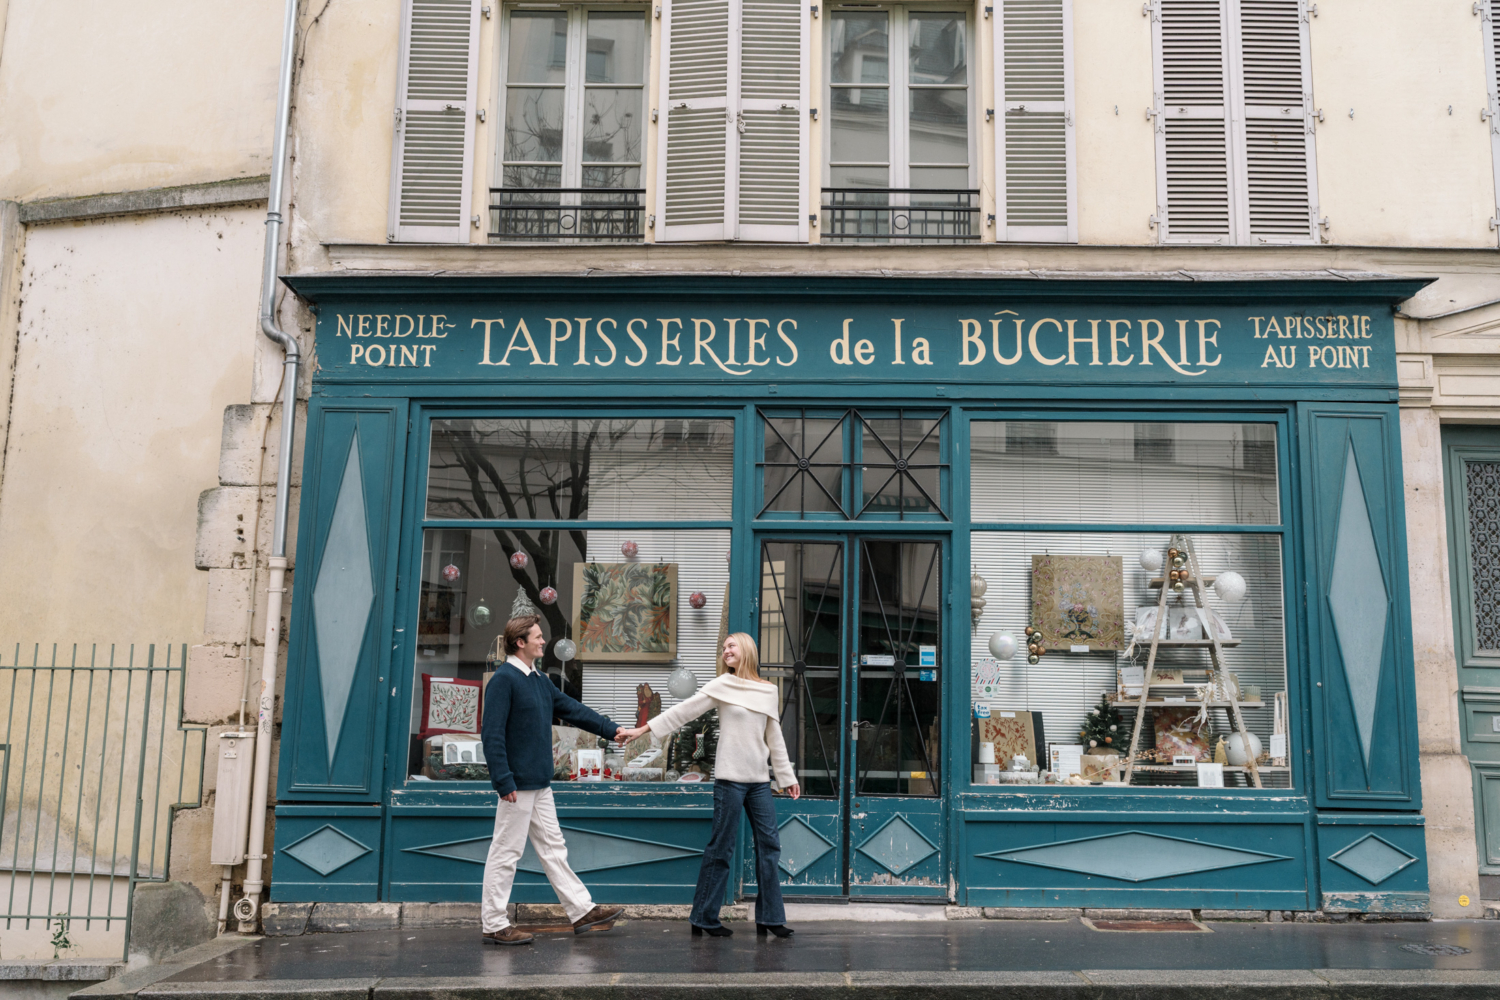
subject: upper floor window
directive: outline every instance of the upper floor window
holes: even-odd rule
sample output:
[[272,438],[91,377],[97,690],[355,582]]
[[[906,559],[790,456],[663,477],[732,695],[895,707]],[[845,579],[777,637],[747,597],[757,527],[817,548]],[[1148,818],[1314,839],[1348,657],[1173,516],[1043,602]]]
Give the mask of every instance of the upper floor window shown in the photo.
[[491,241],[554,239],[607,240],[640,239],[642,234],[647,32],[645,11],[572,7],[563,9],[513,9],[506,15],[502,126],[496,173],[501,183],[491,191]]
[[878,9],[863,7],[832,10],[826,35],[829,88],[826,137],[829,153],[824,186],[824,239],[845,240],[978,239],[981,233],[974,161],[968,16],[963,12],[894,5]]

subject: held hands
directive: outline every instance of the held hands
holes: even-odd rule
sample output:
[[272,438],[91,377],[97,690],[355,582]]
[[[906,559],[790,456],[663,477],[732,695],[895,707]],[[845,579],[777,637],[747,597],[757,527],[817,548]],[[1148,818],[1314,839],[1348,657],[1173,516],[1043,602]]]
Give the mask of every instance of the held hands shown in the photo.
[[622,727],[618,729],[613,741],[618,745],[623,746],[633,739],[635,739],[649,731],[649,726],[642,726],[632,729],[627,729]]

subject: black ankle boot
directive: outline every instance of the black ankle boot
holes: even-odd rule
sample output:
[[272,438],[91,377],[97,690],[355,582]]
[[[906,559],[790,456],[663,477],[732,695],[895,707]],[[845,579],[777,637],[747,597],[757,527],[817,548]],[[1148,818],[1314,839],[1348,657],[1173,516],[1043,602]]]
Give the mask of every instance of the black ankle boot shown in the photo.
[[705,933],[712,937],[727,937],[732,936],[733,930],[723,926],[706,928],[695,925],[690,925],[692,937],[697,937],[701,936]]
[[768,932],[778,938],[790,938],[794,933],[793,929],[788,928],[784,925],[767,925],[757,924],[757,935],[764,938]]

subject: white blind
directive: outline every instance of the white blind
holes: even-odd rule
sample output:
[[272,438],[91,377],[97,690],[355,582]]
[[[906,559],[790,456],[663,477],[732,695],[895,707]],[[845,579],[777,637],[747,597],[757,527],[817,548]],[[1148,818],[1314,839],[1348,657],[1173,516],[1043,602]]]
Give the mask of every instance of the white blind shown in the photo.
[[1500,218],[1500,21],[1496,21],[1496,0],[1483,0],[1479,6],[1482,31],[1482,44],[1486,69],[1486,79],[1488,95],[1488,121],[1492,151],[1492,164],[1494,176],[1494,195],[1496,207],[1496,218]]
[[1072,0],[1001,0],[994,15],[997,96],[996,159],[998,174],[997,193],[1003,225],[1002,240],[1077,242],[1075,131],[1073,125]]
[[[1052,649],[1034,666],[1027,662],[1023,633],[1030,616],[1032,556],[1037,554],[1119,556],[1124,564],[1125,620],[1133,621],[1136,607],[1155,606],[1158,592],[1147,587],[1147,575],[1137,560],[1142,549],[1155,548],[1165,553],[1171,538],[1165,534],[1107,533],[974,532],[971,544],[974,567],[988,581],[987,604],[975,633],[973,668],[988,656],[988,637],[997,630],[1015,634],[1019,647],[1013,660],[998,662],[999,683],[996,692],[983,697],[977,688],[971,689],[971,700],[988,702],[993,710],[1042,712],[1046,741],[1077,744],[1081,725],[1103,692],[1117,690],[1116,669],[1130,662],[1121,654],[1106,652],[1074,654]],[[1246,686],[1259,685],[1265,708],[1245,709],[1246,726],[1269,751],[1274,693],[1286,691],[1281,546],[1277,536],[1196,534],[1191,537],[1205,575],[1232,569],[1244,576],[1248,587],[1246,600],[1226,605],[1210,593],[1207,604],[1224,618],[1239,646],[1224,651],[1225,666]],[[1160,669],[1206,670],[1211,660],[1204,649],[1160,649],[1156,663]],[[1213,740],[1232,731],[1225,709],[1211,712]],[[1287,773],[1263,774],[1267,787],[1290,787]],[[1128,747],[1132,713],[1123,713],[1123,743]],[[1148,718],[1141,745],[1150,748],[1153,739]],[[1144,667],[1145,651],[1137,651],[1135,663]]]
[[469,241],[470,169],[473,156],[479,5],[477,0],[404,0],[388,234],[393,241],[460,243]]

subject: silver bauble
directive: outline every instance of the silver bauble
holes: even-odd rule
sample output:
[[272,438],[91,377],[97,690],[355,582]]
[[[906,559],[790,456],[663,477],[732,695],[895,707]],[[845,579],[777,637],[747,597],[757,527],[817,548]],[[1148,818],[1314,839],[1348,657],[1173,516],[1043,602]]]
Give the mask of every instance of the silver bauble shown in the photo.
[[1004,631],[992,633],[987,644],[991,655],[998,660],[1008,660],[1012,659],[1017,649],[1017,638],[1012,634]]

